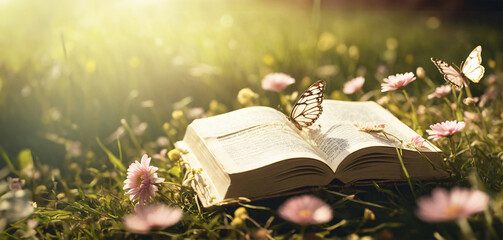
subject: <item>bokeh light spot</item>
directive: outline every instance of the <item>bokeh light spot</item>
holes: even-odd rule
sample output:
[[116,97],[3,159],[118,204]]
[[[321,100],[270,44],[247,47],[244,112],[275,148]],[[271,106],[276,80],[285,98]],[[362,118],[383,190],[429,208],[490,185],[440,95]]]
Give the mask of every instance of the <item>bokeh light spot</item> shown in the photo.
[[138,57],[132,57],[129,59],[129,63],[130,67],[135,68],[136,68],[140,65],[140,61]]
[[234,21],[233,17],[227,14],[225,15],[223,15],[220,19],[220,23],[222,27],[228,28],[232,27],[232,26],[234,22]]
[[438,17],[429,17],[426,22],[426,26],[431,29],[435,29],[439,28],[439,27],[441,23],[440,19],[436,18]]

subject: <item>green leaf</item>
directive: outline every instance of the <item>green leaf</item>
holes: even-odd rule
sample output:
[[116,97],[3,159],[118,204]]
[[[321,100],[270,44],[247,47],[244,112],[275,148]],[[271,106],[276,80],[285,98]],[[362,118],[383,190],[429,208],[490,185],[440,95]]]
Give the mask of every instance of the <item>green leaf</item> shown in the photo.
[[19,153],[17,158],[19,167],[21,170],[25,168],[30,165],[33,165],[33,158],[30,149],[24,149]]
[[176,178],[180,178],[181,176],[181,171],[179,167],[177,166],[175,166],[171,168],[168,171],[168,173],[176,177]]
[[122,162],[121,163],[120,159],[115,156],[110,150],[105,147],[99,138],[96,138],[97,141],[99,145],[102,149],[107,155],[110,161],[114,167],[118,168],[122,171],[125,171],[126,169]]
[[20,172],[18,171],[17,170],[11,161],[8,155],[2,147],[0,145],[0,154],[4,159],[9,167],[10,171],[14,173],[15,175],[20,176]]

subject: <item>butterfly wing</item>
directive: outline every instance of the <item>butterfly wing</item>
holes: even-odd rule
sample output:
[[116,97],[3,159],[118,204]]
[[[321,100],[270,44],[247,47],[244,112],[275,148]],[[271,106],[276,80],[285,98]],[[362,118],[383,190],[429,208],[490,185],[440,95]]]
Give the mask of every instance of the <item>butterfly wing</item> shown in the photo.
[[453,66],[439,59],[435,58],[432,57],[431,60],[436,66],[440,72],[444,75],[444,79],[454,85],[460,88],[464,85],[466,85],[465,79],[464,79],[462,74]]
[[323,96],[326,84],[324,80],[319,80],[319,81],[310,86],[299,98],[293,107],[289,117],[289,119],[300,131],[304,127],[310,126],[318,119],[322,112],[322,108],[321,104],[323,100]]
[[482,49],[481,46],[477,46],[469,55],[463,65],[461,69],[462,73],[470,80],[475,83],[479,82],[482,77],[483,77],[485,70],[485,68],[481,65],[482,61],[481,54]]

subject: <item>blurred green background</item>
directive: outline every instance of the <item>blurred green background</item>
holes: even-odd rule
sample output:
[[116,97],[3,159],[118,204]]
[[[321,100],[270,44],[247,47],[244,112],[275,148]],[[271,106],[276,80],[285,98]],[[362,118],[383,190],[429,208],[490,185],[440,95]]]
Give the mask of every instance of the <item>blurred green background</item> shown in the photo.
[[[23,149],[29,148],[37,161],[55,166],[84,159],[97,159],[95,154],[104,155],[98,147],[96,138],[102,139],[108,147],[115,148],[118,135],[127,152],[131,147],[120,119],[125,119],[141,142],[155,142],[158,137],[164,136],[163,123],[169,122],[175,109],[201,107],[208,111],[211,100],[216,100],[230,110],[240,107],[235,98],[241,88],[248,87],[263,96],[273,99],[268,104],[275,108],[274,97],[260,88],[260,80],[269,72],[285,72],[298,81],[285,92],[303,89],[318,78],[328,81],[327,95],[336,97],[344,82],[362,74],[366,79],[364,91],[378,91],[380,81],[389,74],[414,71],[419,66],[424,67],[428,75],[439,85],[444,81],[428,58],[434,56],[459,65],[476,45],[483,45],[483,63],[486,67],[486,77],[497,72],[503,62],[503,34],[498,11],[486,12],[492,5],[486,1],[473,11],[476,1],[434,3],[422,1],[408,1],[397,4],[393,1],[378,1],[369,6],[365,2],[275,1],[184,1],[136,0],[114,1],[58,1],[0,0],[0,146],[13,158]],[[425,96],[433,90],[417,80],[409,89],[413,96]],[[473,89],[475,94],[480,94],[483,83]],[[183,137],[183,129],[178,129],[177,138]],[[138,159],[139,153],[129,155]],[[2,158],[0,165],[6,166]]]

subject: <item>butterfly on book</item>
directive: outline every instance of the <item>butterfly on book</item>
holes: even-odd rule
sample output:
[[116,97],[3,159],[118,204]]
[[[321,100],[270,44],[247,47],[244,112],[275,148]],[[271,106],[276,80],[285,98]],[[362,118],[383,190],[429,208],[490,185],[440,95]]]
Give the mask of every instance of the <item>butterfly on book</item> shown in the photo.
[[324,92],[326,84],[324,80],[319,80],[308,88],[299,98],[293,107],[289,117],[288,116],[289,121],[293,124],[300,130],[302,130],[302,127],[308,127],[314,124],[321,114],[323,110],[321,104],[323,100],[324,96]]
[[482,61],[481,54],[482,49],[481,46],[477,46],[469,55],[466,60],[461,66],[461,68],[456,67],[449,64],[439,59],[431,57],[431,60],[437,67],[442,74],[444,75],[444,79],[455,86],[460,88],[469,84],[469,80],[475,83],[479,82],[482,77],[483,77],[485,69],[481,64]]

